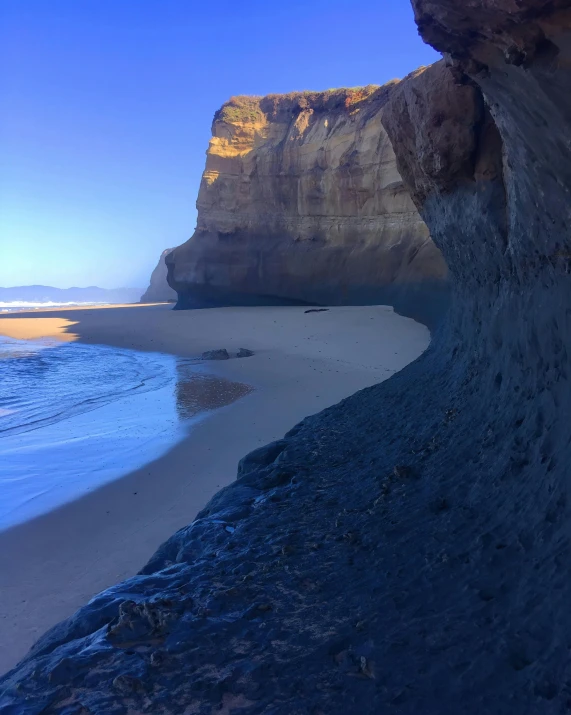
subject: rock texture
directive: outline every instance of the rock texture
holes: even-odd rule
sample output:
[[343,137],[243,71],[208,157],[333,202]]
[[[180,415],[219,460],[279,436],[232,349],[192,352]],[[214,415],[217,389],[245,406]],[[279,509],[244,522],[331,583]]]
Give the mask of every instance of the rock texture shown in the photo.
[[177,294],[175,290],[171,288],[167,281],[167,267],[165,261],[166,257],[174,250],[172,249],[166,249],[162,252],[157,265],[151,275],[149,286],[145,292],[141,297],[140,302],[143,303],[166,302],[173,302],[177,300]]
[[216,711],[256,714],[349,713],[416,715],[560,715],[571,708],[570,534],[568,465],[570,461],[571,195],[570,97],[571,3],[500,0],[468,0],[461,6],[451,0],[415,0],[421,30],[438,48],[452,51],[446,61],[414,75],[397,88],[383,116],[403,176],[449,266],[454,287],[452,308],[425,355],[394,377],[302,422],[280,441],[248,455],[239,466],[238,481],[218,494],[191,525],[179,532],[160,548],[140,575],[104,593],[42,639],[18,668],[2,682],[4,713],[209,713]]
[[230,358],[229,352],[225,349],[217,349],[208,351],[202,353],[201,358],[204,360],[226,360]]
[[243,304],[294,301],[335,304],[387,303],[408,314],[433,324],[447,303],[446,267],[397,172],[394,154],[381,122],[384,107],[398,81],[383,86],[255,97],[234,97],[215,116],[207,159],[197,203],[198,221],[194,236],[168,256],[169,281],[179,294],[178,308],[234,303]]

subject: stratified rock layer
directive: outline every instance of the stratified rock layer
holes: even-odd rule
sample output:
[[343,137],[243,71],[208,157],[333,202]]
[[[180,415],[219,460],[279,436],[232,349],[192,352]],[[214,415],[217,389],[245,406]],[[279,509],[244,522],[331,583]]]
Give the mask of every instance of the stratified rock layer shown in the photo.
[[149,285],[147,289],[140,299],[140,303],[167,302],[173,302],[177,300],[177,294],[175,290],[171,288],[167,281],[167,269],[165,259],[173,249],[165,249],[161,254],[158,264],[152,272]]
[[192,524],[171,537],[138,576],[105,593],[44,637],[24,662],[3,682],[6,713],[210,713],[217,710],[254,714],[350,713],[416,715],[560,715],[571,708],[571,616],[569,481],[570,444],[571,196],[570,12],[560,13],[561,4],[503,0],[469,0],[460,11],[452,1],[414,2],[424,31],[441,49],[452,48],[451,72],[441,63],[403,82],[392,98],[383,120],[398,154],[400,170],[447,261],[454,286],[453,307],[426,354],[386,383],[363,391],[297,426],[281,441],[248,455],[239,466],[238,481],[218,494]]
[[312,93],[234,98],[215,115],[205,169],[197,202],[198,220],[195,235],[168,257],[169,281],[179,294],[179,308],[221,304],[249,304],[294,301],[331,304],[387,303],[432,325],[447,305],[446,267],[397,172],[393,150],[381,123],[383,108],[398,81],[385,86]]

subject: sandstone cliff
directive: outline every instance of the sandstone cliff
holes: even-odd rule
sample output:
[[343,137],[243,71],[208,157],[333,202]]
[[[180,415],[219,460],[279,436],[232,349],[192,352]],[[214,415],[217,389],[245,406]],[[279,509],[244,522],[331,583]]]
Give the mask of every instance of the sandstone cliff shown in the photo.
[[165,261],[166,257],[171,253],[173,249],[166,249],[162,252],[157,265],[151,275],[149,286],[145,292],[141,297],[140,303],[167,302],[172,302],[176,301],[177,297],[176,291],[170,287],[167,281],[167,267]]
[[179,307],[233,303],[244,304],[288,300],[322,303],[387,303],[430,323],[441,312],[446,298],[446,267],[397,172],[392,148],[381,123],[383,109],[397,81],[384,86],[254,97],[234,97],[216,113],[197,205],[198,219],[195,235],[168,257],[169,281],[179,294]]
[[209,713],[219,707],[249,713],[293,713],[435,715],[553,715],[569,711],[571,619],[569,480],[571,396],[569,338],[571,330],[571,101],[571,1],[496,0],[414,0],[421,31],[440,49],[449,51],[446,61],[410,77],[396,90],[383,118],[404,178],[448,264],[453,287],[453,306],[427,353],[394,377],[302,422],[282,439],[243,458],[236,483],[217,495],[190,526],[173,535],[138,576],[103,594],[45,637],[3,684],[8,712],[121,712]]

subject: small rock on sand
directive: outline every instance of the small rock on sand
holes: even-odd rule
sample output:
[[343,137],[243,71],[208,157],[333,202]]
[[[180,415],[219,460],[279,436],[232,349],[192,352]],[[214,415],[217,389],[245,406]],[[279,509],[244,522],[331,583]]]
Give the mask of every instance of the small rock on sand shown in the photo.
[[240,348],[237,353],[237,357],[240,358],[249,357],[254,355],[254,352],[248,349],[242,348]]
[[216,350],[206,351],[202,353],[202,360],[226,360],[230,358],[229,352],[225,349],[218,349]]

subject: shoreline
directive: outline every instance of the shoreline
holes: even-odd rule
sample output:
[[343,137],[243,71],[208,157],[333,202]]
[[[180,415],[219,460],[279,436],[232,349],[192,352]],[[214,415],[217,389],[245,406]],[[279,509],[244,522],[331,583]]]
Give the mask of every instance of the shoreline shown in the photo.
[[[155,461],[53,511],[0,534],[0,583],[3,605],[0,623],[0,674],[14,665],[45,630],[69,615],[98,592],[137,572],[148,561],[158,546],[180,528],[189,524],[215,493],[235,479],[237,463],[247,452],[281,437],[304,417],[317,412],[366,387],[384,380],[420,355],[429,344],[429,330],[385,306],[332,308],[324,312],[305,314],[303,307],[218,308],[195,311],[172,311],[169,304],[154,306],[137,305],[127,308],[80,308],[50,311],[48,318],[65,321],[62,334],[79,341],[191,357],[210,349],[225,348],[232,352],[242,347],[254,350],[254,357],[208,363],[208,370],[215,375],[254,386],[254,392],[202,419],[183,440]],[[37,311],[1,317],[0,334],[6,321],[43,319]]]

